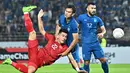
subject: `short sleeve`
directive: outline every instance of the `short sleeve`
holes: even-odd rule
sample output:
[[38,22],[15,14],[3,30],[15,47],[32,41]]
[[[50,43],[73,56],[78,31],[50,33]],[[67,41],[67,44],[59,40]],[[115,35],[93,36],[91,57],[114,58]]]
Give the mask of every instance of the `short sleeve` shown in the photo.
[[63,45],[63,47],[62,52],[66,51],[68,47],[67,45]]
[[55,36],[46,32],[45,35],[45,39],[48,41],[54,38]]
[[58,23],[61,27],[61,22],[63,15],[62,15],[58,18],[57,25]]
[[81,24],[81,16],[78,16],[77,20],[78,24]]
[[70,32],[74,33],[78,33],[78,24],[76,20],[74,20],[72,27],[72,31]]
[[56,24],[60,24],[59,19],[57,19],[56,22]]
[[100,27],[103,26],[104,26],[104,24],[101,18],[98,18],[99,23],[98,21],[98,23]]

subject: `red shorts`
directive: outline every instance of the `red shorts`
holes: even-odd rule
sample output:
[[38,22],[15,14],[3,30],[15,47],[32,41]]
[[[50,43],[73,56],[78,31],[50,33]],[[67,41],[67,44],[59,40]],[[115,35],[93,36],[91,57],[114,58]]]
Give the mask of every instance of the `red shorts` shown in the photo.
[[38,41],[36,40],[28,40],[28,51],[29,61],[28,66],[34,66],[37,70],[38,66],[37,58],[38,50]]
[[53,63],[54,61],[55,60],[51,58],[45,50],[44,48],[42,49],[38,49],[38,41],[36,40],[29,40],[28,43],[28,51],[29,61],[28,66],[34,66],[37,70],[37,68],[42,66],[43,65],[49,65]]

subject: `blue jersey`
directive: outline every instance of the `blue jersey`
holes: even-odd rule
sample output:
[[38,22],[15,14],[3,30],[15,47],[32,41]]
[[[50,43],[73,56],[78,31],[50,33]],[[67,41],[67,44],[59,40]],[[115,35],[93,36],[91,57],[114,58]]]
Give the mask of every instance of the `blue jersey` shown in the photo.
[[97,32],[97,28],[103,26],[104,26],[104,24],[102,20],[98,17],[97,16],[93,16],[91,17],[87,15],[89,14],[81,14],[78,18],[77,20],[80,25],[81,29],[82,33],[81,31],[82,36],[81,36],[83,44],[84,43],[93,43],[97,41],[98,41]]
[[[68,34],[67,41],[66,42],[67,46],[71,46],[70,45],[73,40],[73,35],[71,34],[76,33],[78,33],[78,25],[74,17],[73,16],[67,24],[67,22],[65,17],[64,14],[60,16],[59,21],[60,27],[68,30]],[[76,45],[77,45],[77,44],[76,43]]]
[[[72,44],[73,38],[73,33],[78,33],[78,25],[74,17],[73,17],[67,22],[65,17],[64,14],[60,16],[59,21],[60,26],[63,30],[63,28],[68,30],[68,34],[66,42],[67,46],[70,46],[71,42]],[[79,51],[79,47],[78,42],[73,48],[71,52],[73,56],[77,63],[81,62],[80,61]]]

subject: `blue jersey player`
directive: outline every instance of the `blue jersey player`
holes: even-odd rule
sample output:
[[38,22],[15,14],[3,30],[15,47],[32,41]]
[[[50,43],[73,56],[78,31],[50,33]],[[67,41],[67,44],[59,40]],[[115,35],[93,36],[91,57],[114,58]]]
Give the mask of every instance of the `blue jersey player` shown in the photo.
[[[87,12],[88,13],[79,15],[78,19],[77,20],[81,29],[81,33],[82,45],[82,52],[84,63],[84,69],[89,73],[90,69],[89,66],[92,52],[94,54],[95,58],[100,60],[102,68],[104,71],[104,73],[109,73],[108,65],[107,61],[104,57],[104,53],[102,49],[98,40],[98,38],[103,38],[104,34],[106,33],[106,29],[105,29],[103,21],[98,17],[94,14],[96,14],[96,5],[93,3],[88,3],[86,8]],[[100,27],[101,31],[99,34],[97,31],[98,27]]]
[[62,56],[67,55],[65,54],[69,54],[67,53],[71,51],[73,56],[77,63],[78,63],[80,69],[80,61],[79,52],[78,37],[78,25],[74,17],[73,17],[75,13],[76,9],[75,9],[74,5],[68,5],[65,9],[65,13],[64,14],[60,16],[57,22],[56,31],[56,35],[61,28],[63,29],[67,29],[68,31],[68,35],[66,43],[68,47],[69,45],[69,47],[63,54],[62,52]]

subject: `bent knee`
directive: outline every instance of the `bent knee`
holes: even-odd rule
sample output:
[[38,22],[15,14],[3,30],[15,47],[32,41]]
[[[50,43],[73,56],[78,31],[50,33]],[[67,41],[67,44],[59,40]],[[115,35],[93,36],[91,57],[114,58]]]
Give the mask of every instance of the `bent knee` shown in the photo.
[[91,63],[89,62],[91,61],[87,60],[83,62],[87,65]]
[[36,68],[32,66],[29,66],[28,69],[28,73],[34,73],[36,70]]
[[29,40],[35,40],[36,38],[36,33],[37,32],[33,31],[29,33]]
[[103,63],[107,61],[106,58],[101,58],[99,59],[101,63]]

